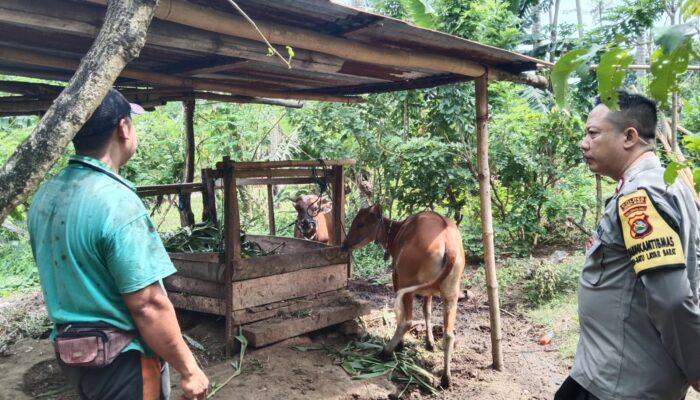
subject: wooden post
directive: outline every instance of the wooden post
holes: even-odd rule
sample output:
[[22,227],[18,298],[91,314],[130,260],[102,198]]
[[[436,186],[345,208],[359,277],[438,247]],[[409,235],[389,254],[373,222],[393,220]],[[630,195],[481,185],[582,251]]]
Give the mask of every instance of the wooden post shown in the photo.
[[225,273],[226,301],[225,308],[226,316],[225,314],[226,353],[227,357],[232,356],[235,323],[233,316],[233,301],[234,297],[232,280],[234,267],[241,262],[240,224],[240,218],[237,195],[237,190],[234,165],[228,156],[225,156],[222,164],[224,181],[224,232],[225,260],[226,266]]
[[269,233],[272,237],[276,235],[276,230],[274,212],[274,198],[273,194],[272,185],[267,185],[268,212],[269,229]]
[[202,200],[203,204],[202,221],[209,221],[218,226],[218,222],[214,184],[215,175],[213,174],[211,169],[206,168],[201,170],[202,188]]
[[503,371],[503,359],[501,347],[500,306],[496,274],[494,244],[494,233],[493,229],[490,190],[490,176],[488,152],[489,148],[488,129],[488,100],[487,91],[488,81],[487,74],[475,79],[476,93],[477,162],[478,176],[480,191],[482,236],[484,251],[484,259],[490,317],[493,368],[499,371]]
[[[344,238],[343,226],[344,220],[344,203],[345,199],[344,192],[344,185],[343,166],[334,166],[333,169],[332,196],[332,202],[333,230],[331,238],[331,245],[339,246]],[[352,275],[352,265],[349,259],[347,266],[347,275],[350,279]]]
[[[194,178],[195,150],[194,129],[194,118],[195,102],[191,100],[182,102],[183,106],[185,139],[185,153],[184,168],[183,183],[189,183],[193,182]],[[191,193],[181,193],[179,194],[181,207],[180,212],[181,226],[189,226],[193,225],[195,221],[191,206]]]

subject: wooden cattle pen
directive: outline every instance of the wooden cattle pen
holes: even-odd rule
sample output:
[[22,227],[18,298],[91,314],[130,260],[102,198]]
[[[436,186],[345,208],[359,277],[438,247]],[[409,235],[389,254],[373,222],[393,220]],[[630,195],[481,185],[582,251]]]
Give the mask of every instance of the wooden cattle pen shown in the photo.
[[[343,236],[344,202],[343,167],[354,164],[353,160],[251,162],[233,162],[227,157],[214,168],[202,170],[202,182],[138,187],[138,193],[141,197],[200,192],[203,200],[203,220],[208,220],[216,225],[223,223],[223,252],[169,253],[178,272],[164,281],[174,306],[181,309],[225,316],[227,352],[233,342],[235,327],[242,326],[242,331],[252,346],[258,347],[349,320],[369,312],[366,304],[353,299],[346,290],[351,271],[350,254],[339,249]],[[276,236],[274,207],[272,189],[273,185],[294,185],[299,184],[318,184],[329,189],[333,203],[332,213],[334,228],[329,245],[309,240]],[[242,234],[238,196],[238,188],[246,185],[262,185],[267,187],[267,195],[269,235]],[[263,256],[245,257],[241,249],[245,243],[253,244],[263,250]],[[223,221],[218,221],[215,190],[223,191]]]
[[[475,81],[477,156],[485,271],[490,309],[493,368],[502,369],[500,314],[493,239],[488,148],[488,80],[509,81],[545,89],[548,80],[531,72],[547,64],[540,60],[437,31],[420,28],[410,23],[327,0],[237,0],[238,10],[228,0],[158,0],[153,19],[133,29],[148,30],[143,47],[131,48],[127,67],[100,78],[90,57],[106,57],[118,64],[120,59],[99,51],[134,43],[133,37],[115,28],[134,24],[124,16],[137,5],[154,4],[143,0],[124,1],[92,0],[4,0],[0,2],[0,73],[68,83],[64,85],[0,80],[0,91],[11,94],[0,98],[0,116],[36,114],[45,115],[36,133],[44,141],[61,137],[60,147],[66,146],[79,127],[58,128],[71,121],[84,122],[99,102],[94,93],[104,94],[112,83],[130,100],[151,109],[171,101],[182,101],[185,115],[186,151],[182,190],[204,190],[204,185],[193,183],[195,143],[192,125],[195,100],[241,103],[258,103],[299,108],[307,100],[352,103],[364,102],[362,95],[432,87],[464,81]],[[228,315],[227,338],[231,339],[233,321],[253,320],[267,312],[259,308],[282,301],[281,296],[265,296],[255,301],[246,299],[268,291],[264,284],[248,293],[232,290],[237,285],[250,285],[270,278],[258,270],[244,265],[267,262],[238,259],[235,250],[222,254],[172,256],[178,266],[206,264],[204,270],[216,272],[216,279],[179,274],[178,279],[196,280],[204,295],[173,296],[178,305]],[[237,224],[232,201],[235,197],[234,186],[262,176],[232,177],[237,173],[253,174],[256,169],[247,163],[224,163],[209,172],[228,176],[226,223]],[[332,252],[312,243],[285,239],[289,250]],[[39,151],[24,151],[11,160],[16,165],[33,164]],[[44,165],[24,173],[18,182],[30,182],[49,169]],[[270,46],[285,55],[292,48],[295,55],[289,60],[269,56]],[[226,242],[232,250],[237,240],[229,229]],[[97,79],[97,87],[88,87],[86,76]],[[309,268],[301,267],[295,271],[281,272],[301,274]],[[233,275],[221,282],[219,272]],[[183,225],[192,223],[191,217],[183,216]],[[175,279],[168,281],[171,292],[177,283]],[[13,186],[18,198],[24,191]],[[280,243],[270,236],[268,245]],[[284,175],[267,180],[291,178]]]

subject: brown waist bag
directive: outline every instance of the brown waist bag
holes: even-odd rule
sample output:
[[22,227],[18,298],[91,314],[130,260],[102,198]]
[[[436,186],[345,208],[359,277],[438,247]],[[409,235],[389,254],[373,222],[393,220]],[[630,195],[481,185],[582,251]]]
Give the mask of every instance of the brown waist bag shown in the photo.
[[55,349],[61,361],[68,366],[77,367],[92,367],[97,368],[109,365],[134,338],[138,335],[136,331],[124,331],[105,323],[75,323],[73,324],[59,325],[54,344]]

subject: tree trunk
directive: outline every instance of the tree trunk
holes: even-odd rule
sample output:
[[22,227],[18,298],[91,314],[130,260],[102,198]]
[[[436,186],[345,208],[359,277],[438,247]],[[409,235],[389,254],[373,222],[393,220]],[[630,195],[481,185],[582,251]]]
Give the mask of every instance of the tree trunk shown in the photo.
[[123,0],[109,2],[105,21],[95,41],[66,87],[48,110],[27,139],[21,143],[0,170],[0,221],[4,220],[13,209],[28,198],[61,155],[73,137],[95,110],[124,67],[133,59],[137,57],[145,43],[147,30],[154,13],[158,0]]
[[[195,148],[194,129],[194,123],[195,101],[183,101],[184,126],[185,138],[185,153],[184,168],[183,183],[190,183],[194,181]],[[181,226],[192,226],[195,222],[191,206],[191,193],[181,193],[179,194],[181,207],[180,212]]]
[[555,49],[557,40],[558,22],[560,7],[560,0],[554,0],[554,7],[552,19],[551,33],[550,56],[550,61],[554,62],[555,56]]
[[576,0],[577,25],[577,28],[579,39],[583,39],[583,22],[582,13],[581,0]]

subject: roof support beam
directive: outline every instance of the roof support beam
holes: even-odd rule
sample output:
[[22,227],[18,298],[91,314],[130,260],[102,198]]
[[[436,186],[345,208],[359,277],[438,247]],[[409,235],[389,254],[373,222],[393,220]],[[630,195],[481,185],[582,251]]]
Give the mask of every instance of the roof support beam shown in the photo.
[[[138,103],[147,108],[162,105],[170,101],[191,101],[197,99],[215,101],[219,102],[264,104],[292,108],[299,108],[303,107],[303,102],[299,101],[225,95],[216,93],[204,92],[189,92],[185,91],[158,93],[158,89],[154,91],[144,90],[122,90],[122,92],[129,101]],[[38,99],[31,96],[10,96],[0,97],[0,116],[33,115],[45,112],[52,104],[58,93]],[[61,86],[56,86],[60,92]]]
[[[247,87],[217,82],[209,80],[180,77],[129,68],[125,68],[120,76],[146,82],[150,82],[163,85],[193,90],[228,92],[240,96],[265,97],[283,99],[312,100],[349,103],[356,103],[362,101],[361,97],[339,96],[308,94],[303,92],[285,91],[286,92],[260,89],[251,89]],[[52,56],[24,50],[19,50],[0,46],[0,59],[10,60],[33,65],[74,70],[78,67],[80,61],[56,56]]]
[[[100,28],[104,15],[104,10],[100,7],[87,4],[78,4],[61,0],[3,0],[0,4],[0,22],[33,28],[50,30],[87,37],[95,37]],[[261,42],[232,37],[163,21],[154,20],[149,28],[146,45],[183,50],[207,54],[247,59],[267,63],[280,63],[275,59],[268,56],[267,46]],[[344,60],[336,57],[295,48],[295,55],[291,62],[293,68],[329,73],[336,73],[342,69]],[[279,51],[285,52],[283,46]]]
[[[410,67],[458,74],[473,77],[479,77],[485,74],[491,79],[515,81],[541,87],[546,84],[546,79],[542,80],[525,77],[521,74],[514,74],[494,68],[488,68],[478,63],[434,53],[397,49],[362,43],[342,38],[293,27],[277,25],[258,20],[256,24],[262,33],[271,43],[279,45],[288,45],[296,49],[307,49],[333,55],[344,59],[398,67]],[[237,37],[260,41],[260,36],[245,18],[229,15],[182,0],[160,0],[156,13],[156,18]],[[105,5],[108,0],[86,0],[90,2]]]

